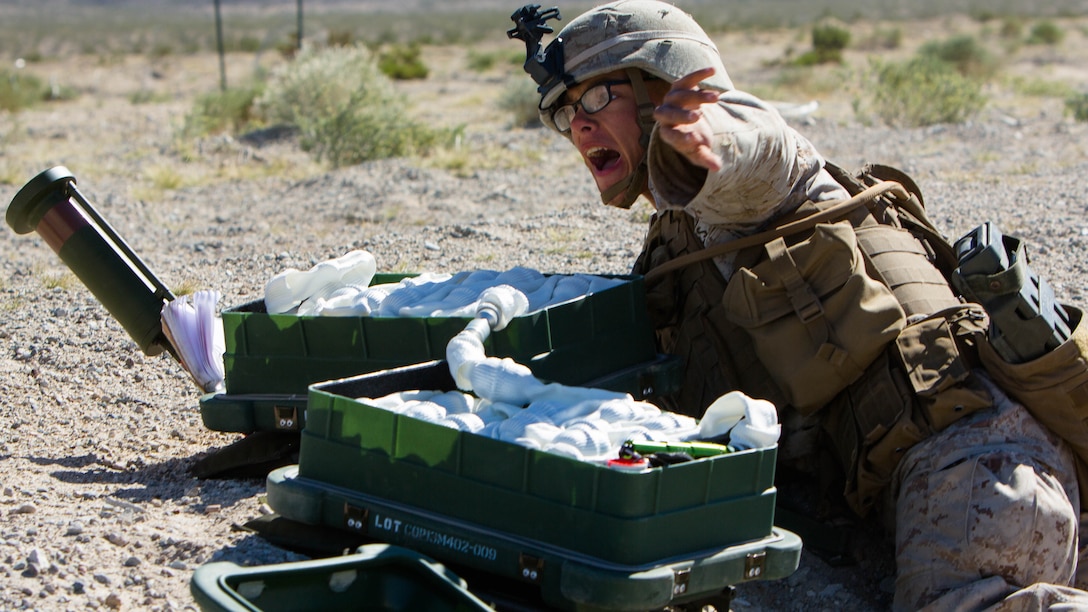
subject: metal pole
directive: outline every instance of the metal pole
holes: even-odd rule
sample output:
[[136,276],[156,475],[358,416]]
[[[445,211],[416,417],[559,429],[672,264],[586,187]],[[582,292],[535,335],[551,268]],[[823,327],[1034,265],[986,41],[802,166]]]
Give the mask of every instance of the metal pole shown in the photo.
[[300,52],[302,48],[303,30],[303,0],[297,0],[297,48]]
[[222,29],[222,23],[220,9],[220,0],[214,0],[215,17],[220,74],[220,81],[221,91],[225,92],[227,88],[224,45]]

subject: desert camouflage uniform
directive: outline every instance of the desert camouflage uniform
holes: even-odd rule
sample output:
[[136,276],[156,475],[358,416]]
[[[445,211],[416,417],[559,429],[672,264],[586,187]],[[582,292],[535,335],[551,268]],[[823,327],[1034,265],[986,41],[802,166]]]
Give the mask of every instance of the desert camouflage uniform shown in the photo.
[[[1059,437],[1039,424],[1021,404],[1011,400],[991,383],[995,406],[969,415],[911,448],[900,462],[891,492],[894,505],[897,572],[895,609],[916,610],[928,601],[932,610],[978,610],[996,604],[1020,586],[1041,583],[1073,585],[1077,563],[1080,507],[1072,451]],[[1046,609],[1063,591],[1037,588],[1019,594],[1002,609]],[[1072,590],[1063,596],[1088,605],[1088,594]],[[1031,602],[1037,592],[1043,601]]]
[[[963,418],[912,447],[901,460],[887,494],[889,510],[893,511],[898,572],[894,608],[913,611],[927,605],[934,610],[1011,610],[1060,609],[1088,609],[1088,593],[1073,588],[1077,566],[1080,506],[1073,457],[1067,445],[989,382],[995,399],[994,405]],[[718,108],[705,111],[718,138],[725,169],[712,175],[693,167],[653,135],[647,157],[651,187],[658,209],[682,208],[695,218],[695,232],[705,247],[764,229],[768,222],[794,211],[802,202],[840,199],[848,196],[823,167],[823,160],[813,147],[765,103],[740,91],[723,92]],[[716,267],[727,280],[735,267],[734,256],[715,258]],[[783,439],[783,447],[796,446],[796,441]]]

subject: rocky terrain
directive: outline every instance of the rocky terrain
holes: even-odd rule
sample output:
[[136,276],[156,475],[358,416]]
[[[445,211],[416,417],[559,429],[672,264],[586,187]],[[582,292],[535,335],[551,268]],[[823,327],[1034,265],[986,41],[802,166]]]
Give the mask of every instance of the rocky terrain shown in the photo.
[[[259,299],[265,280],[286,267],[304,268],[357,247],[374,253],[381,271],[444,272],[523,265],[549,272],[626,273],[638,251],[650,211],[644,202],[627,211],[604,208],[567,141],[538,129],[513,128],[491,100],[501,92],[504,76],[465,71],[463,50],[434,51],[435,74],[425,82],[402,84],[414,114],[465,126],[461,164],[439,159],[396,159],[331,170],[315,164],[290,137],[262,134],[182,140],[176,132],[195,95],[216,87],[216,57],[127,58],[107,65],[89,56],[31,65],[25,68],[79,90],[76,98],[0,117],[0,200],[5,206],[27,180],[51,166],[64,165],[76,175],[79,188],[162,281],[175,290],[217,289],[224,308]],[[205,429],[197,406],[201,393],[171,357],[146,355],[37,234],[18,235],[5,226],[0,245],[0,610],[178,610],[195,608],[188,586],[195,567],[217,559],[250,566],[302,559],[241,527],[268,512],[262,479],[199,480],[188,473],[194,462],[240,437]],[[1064,116],[1060,100],[1015,96],[996,88],[990,106],[968,124],[899,130],[860,122],[850,112],[851,91],[820,94],[820,110],[796,124],[828,158],[849,169],[876,160],[911,173],[923,188],[929,213],[949,236],[959,236],[987,219],[1028,242],[1032,266],[1049,281],[1060,301],[1088,306],[1088,126]],[[836,566],[806,551],[796,574],[780,581],[739,585],[734,610],[878,610],[890,601],[891,574],[886,543],[869,536],[855,555],[869,564]],[[721,42],[737,85],[768,82],[766,60],[781,55],[788,38],[735,33]],[[1033,75],[1084,84],[1083,35],[1075,34],[1054,54],[1024,52],[1008,61],[1008,74]],[[232,75],[252,70],[253,57],[230,57]],[[915,24],[915,30],[949,28],[949,24]],[[154,92],[149,101],[133,101],[140,91]]]

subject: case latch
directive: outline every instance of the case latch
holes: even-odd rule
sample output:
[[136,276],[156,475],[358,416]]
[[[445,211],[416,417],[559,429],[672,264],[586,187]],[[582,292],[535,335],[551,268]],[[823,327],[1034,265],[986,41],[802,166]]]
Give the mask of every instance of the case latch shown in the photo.
[[745,560],[744,579],[756,579],[761,578],[765,570],[766,556],[766,551],[760,551],[758,552],[748,553]]
[[519,553],[519,568],[522,578],[534,583],[540,583],[542,579],[544,560],[524,553]]
[[274,406],[275,428],[278,430],[299,430],[298,408],[293,406]]
[[350,505],[352,504],[344,503],[344,524],[350,531],[361,533],[366,533],[367,524],[369,512],[368,509]]
[[690,568],[679,568],[674,570],[673,596],[680,596],[686,594],[688,590],[690,578]]

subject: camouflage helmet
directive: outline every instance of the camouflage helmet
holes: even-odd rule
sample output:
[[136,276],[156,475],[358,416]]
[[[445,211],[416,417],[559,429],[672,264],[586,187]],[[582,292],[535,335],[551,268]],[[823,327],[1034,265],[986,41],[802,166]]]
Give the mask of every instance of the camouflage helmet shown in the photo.
[[577,17],[564,27],[543,55],[558,54],[562,72],[542,83],[538,81],[541,97],[539,106],[542,123],[554,130],[551,109],[569,87],[613,71],[624,69],[639,69],[670,83],[696,70],[711,67],[715,68],[715,74],[702,83],[701,87],[723,91],[734,89],[717,48],[705,32],[690,15],[673,5],[655,0],[620,0],[595,7]]

